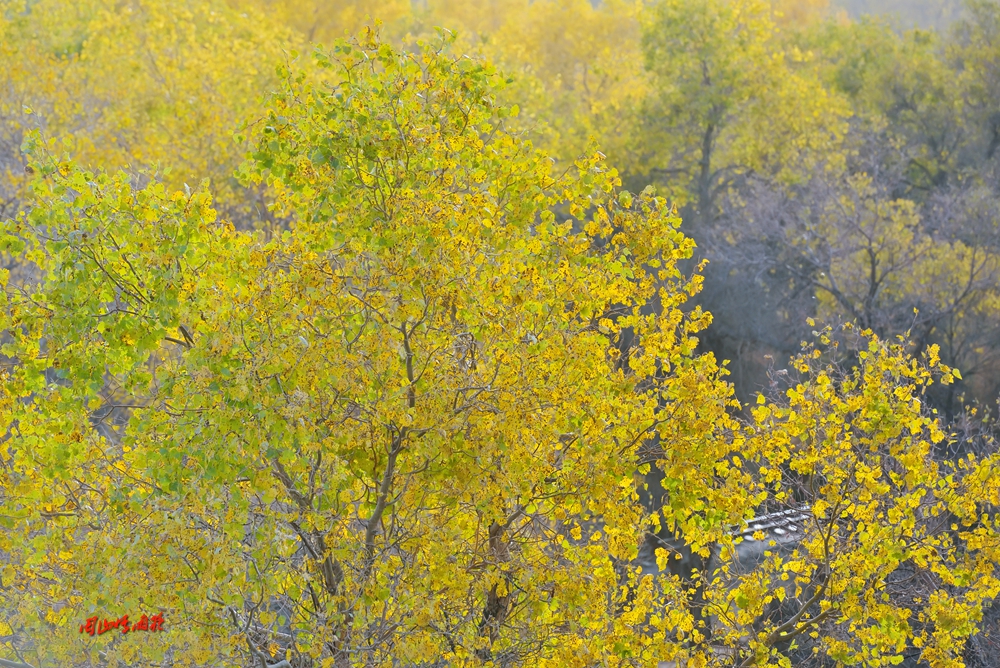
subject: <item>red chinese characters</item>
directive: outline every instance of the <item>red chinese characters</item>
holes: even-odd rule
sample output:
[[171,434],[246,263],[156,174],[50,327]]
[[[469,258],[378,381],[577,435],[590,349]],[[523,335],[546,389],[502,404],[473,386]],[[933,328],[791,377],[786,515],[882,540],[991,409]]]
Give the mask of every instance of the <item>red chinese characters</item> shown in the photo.
[[157,613],[148,619],[146,615],[142,615],[135,627],[136,630],[163,631],[163,626],[164,620],[162,614]]
[[162,632],[164,628],[164,619],[162,613],[158,613],[149,617],[145,614],[141,615],[139,621],[132,625],[128,613],[117,619],[100,619],[96,616],[90,617],[79,628],[80,633],[86,633],[91,636],[102,635],[112,630],[119,630],[124,634],[134,631]]

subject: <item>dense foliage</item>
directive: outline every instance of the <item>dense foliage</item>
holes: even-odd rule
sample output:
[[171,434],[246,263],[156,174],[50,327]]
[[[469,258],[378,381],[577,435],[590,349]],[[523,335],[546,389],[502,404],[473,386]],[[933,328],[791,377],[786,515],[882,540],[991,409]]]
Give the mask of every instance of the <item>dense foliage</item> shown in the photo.
[[[1000,581],[1000,472],[994,438],[1000,337],[1000,3],[972,0],[949,32],[898,32],[874,18],[849,20],[818,2],[735,0],[429,2],[306,0],[138,2],[0,1],[0,666],[581,666],[996,666]],[[745,526],[753,517],[795,517],[772,532]]]

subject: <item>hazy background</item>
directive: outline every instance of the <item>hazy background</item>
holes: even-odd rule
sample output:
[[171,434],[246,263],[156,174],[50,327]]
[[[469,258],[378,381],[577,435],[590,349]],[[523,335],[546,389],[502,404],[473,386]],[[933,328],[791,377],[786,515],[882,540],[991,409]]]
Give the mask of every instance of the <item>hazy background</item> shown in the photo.
[[886,16],[904,28],[925,28],[946,29],[961,14],[962,6],[960,0],[835,0],[830,4],[835,10],[843,10],[851,19],[866,14]]

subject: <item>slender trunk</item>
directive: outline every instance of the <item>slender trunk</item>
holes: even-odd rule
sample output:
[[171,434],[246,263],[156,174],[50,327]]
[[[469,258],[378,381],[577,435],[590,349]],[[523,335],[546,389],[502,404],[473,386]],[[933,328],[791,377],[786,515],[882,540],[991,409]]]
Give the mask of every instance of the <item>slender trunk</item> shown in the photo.
[[715,139],[716,127],[714,122],[710,120],[703,135],[699,168],[698,187],[698,218],[703,225],[708,224],[711,219],[713,207],[712,203],[711,182],[712,175],[711,166],[712,151]]

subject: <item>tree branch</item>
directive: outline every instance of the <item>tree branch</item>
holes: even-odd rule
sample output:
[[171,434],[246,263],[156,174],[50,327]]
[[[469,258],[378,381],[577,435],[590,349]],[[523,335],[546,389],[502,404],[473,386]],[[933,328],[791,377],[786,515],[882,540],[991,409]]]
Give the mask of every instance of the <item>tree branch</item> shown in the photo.
[[18,662],[0,658],[0,668],[35,668],[27,663]]

